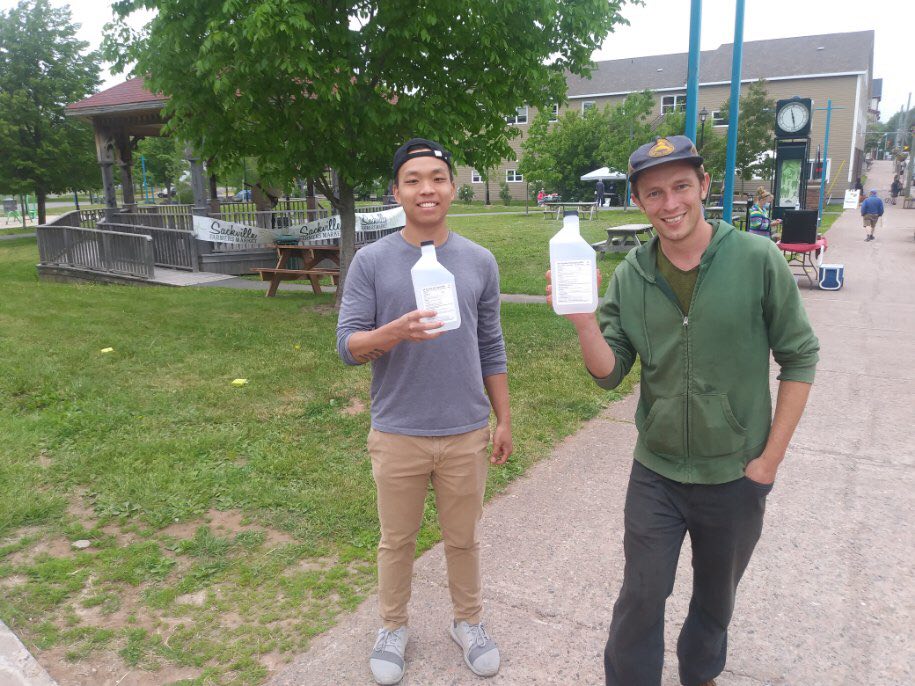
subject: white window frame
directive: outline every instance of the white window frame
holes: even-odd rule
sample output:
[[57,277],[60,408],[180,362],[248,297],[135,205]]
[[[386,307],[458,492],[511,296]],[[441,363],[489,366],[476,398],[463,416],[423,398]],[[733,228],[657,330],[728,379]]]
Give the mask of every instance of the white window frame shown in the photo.
[[518,173],[516,169],[506,169],[506,183],[523,183],[524,181],[523,175]]
[[510,125],[527,124],[529,119],[529,109],[527,105],[516,108],[516,114],[506,117],[506,122]]
[[596,101],[590,100],[582,101],[582,107],[581,112],[584,113],[588,110],[596,106]]
[[558,121],[559,113],[559,103],[555,103],[550,106],[550,115],[549,122],[554,122]]
[[662,96],[661,103],[661,114],[665,114],[672,111],[685,111],[686,107],[686,94],[675,94]]
[[475,169],[471,169],[471,183],[478,184],[485,183],[480,173]]
[[728,121],[722,114],[722,110],[712,110],[711,115],[712,125],[716,127],[728,127]]
[[[814,176],[815,171],[816,157],[808,159],[808,167],[809,171],[807,179],[808,182],[821,181]],[[823,176],[828,184],[830,179],[831,165],[831,158],[827,158],[824,162]]]

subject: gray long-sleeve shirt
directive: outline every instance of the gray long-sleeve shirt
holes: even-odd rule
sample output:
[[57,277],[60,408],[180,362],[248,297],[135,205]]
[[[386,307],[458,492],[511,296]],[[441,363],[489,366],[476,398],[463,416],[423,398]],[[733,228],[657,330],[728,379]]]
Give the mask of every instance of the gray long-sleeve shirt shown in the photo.
[[[371,405],[372,427],[382,432],[421,436],[443,436],[468,432],[487,426],[491,407],[484,390],[483,377],[507,372],[507,363],[500,321],[499,280],[497,262],[489,251],[452,231],[446,242],[436,250],[438,261],[455,276],[462,326],[433,340],[415,343],[403,342],[372,363]],[[359,364],[349,351],[348,341],[352,334],[376,329],[416,309],[410,270],[421,255],[420,249],[406,242],[399,231],[357,251],[347,275],[337,329],[337,350],[342,360],[349,365]]]

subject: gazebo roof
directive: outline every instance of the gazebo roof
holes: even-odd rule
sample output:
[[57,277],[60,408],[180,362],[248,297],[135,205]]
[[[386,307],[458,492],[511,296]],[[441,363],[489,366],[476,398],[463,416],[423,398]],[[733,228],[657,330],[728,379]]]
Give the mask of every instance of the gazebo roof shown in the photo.
[[91,116],[152,110],[159,110],[168,100],[168,96],[163,94],[150,92],[145,86],[144,77],[135,77],[112,87],[94,94],[80,101],[70,104],[66,108],[67,114],[71,116],[87,117]]

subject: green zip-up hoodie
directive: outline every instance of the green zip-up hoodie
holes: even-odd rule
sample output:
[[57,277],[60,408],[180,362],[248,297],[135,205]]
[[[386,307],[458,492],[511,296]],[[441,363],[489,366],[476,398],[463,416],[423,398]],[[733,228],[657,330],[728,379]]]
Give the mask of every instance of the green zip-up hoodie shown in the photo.
[[768,376],[770,351],[781,369],[778,379],[813,383],[819,346],[808,320],[792,273],[777,246],[769,239],[737,231],[726,222],[713,222],[714,237],[702,257],[688,317],[682,313],[675,296],[656,268],[658,237],[630,252],[613,276],[599,308],[598,321],[604,337],[616,355],[616,366],[609,376],[596,382],[607,390],[616,387],[631,368],[637,353],[641,360],[641,394],[635,418],[639,434],[634,458],[652,471],[682,483],[718,484],[742,478],[746,463],[762,454],[773,418]]

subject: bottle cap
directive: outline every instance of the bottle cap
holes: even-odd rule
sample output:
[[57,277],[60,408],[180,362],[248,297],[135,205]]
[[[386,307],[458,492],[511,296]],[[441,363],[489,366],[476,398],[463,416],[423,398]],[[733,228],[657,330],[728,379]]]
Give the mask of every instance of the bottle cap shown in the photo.
[[432,240],[428,240],[426,241],[422,241],[420,245],[422,246],[420,247],[431,245],[435,246],[434,245],[434,241]]
[[565,210],[563,216],[578,216],[578,213],[579,214],[577,210]]

